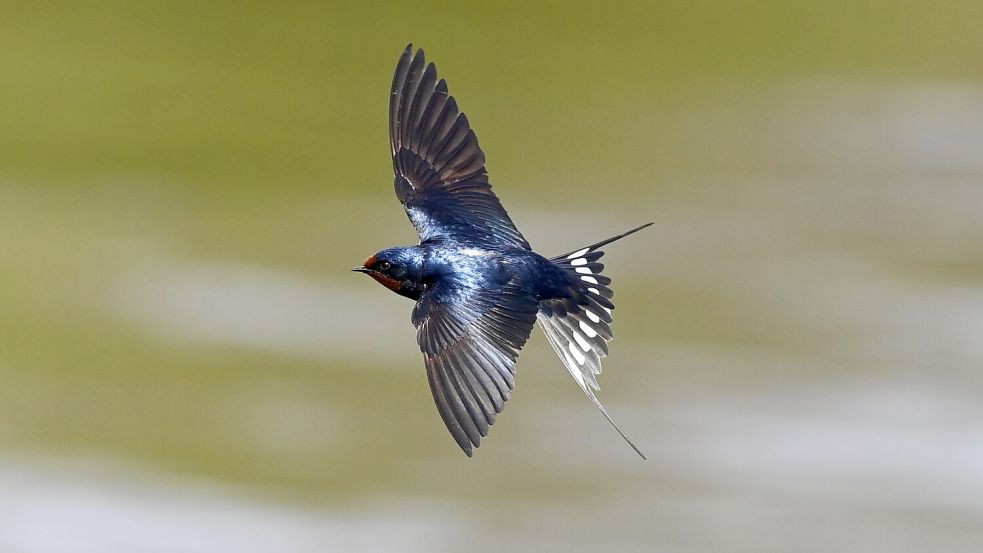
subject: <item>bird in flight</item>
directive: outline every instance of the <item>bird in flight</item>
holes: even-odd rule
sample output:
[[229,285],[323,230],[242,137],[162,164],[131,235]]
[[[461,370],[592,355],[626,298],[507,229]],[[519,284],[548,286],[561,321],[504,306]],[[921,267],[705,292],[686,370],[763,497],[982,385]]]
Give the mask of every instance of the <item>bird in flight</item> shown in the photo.
[[419,245],[391,247],[374,254],[353,271],[365,273],[390,290],[416,301],[412,317],[437,411],[458,445],[469,458],[509,400],[515,384],[515,362],[536,321],[571,375],[602,414],[641,458],[646,458],[608,414],[596,396],[602,358],[608,354],[613,310],[611,279],[602,274],[601,247],[653,224],[649,223],[607,239],[549,259],[533,251],[493,192],[485,167],[485,158],[468,120],[431,63],[427,65],[422,48],[414,53],[411,43],[398,60],[392,84],[389,107],[389,133],[397,196],[420,237]]

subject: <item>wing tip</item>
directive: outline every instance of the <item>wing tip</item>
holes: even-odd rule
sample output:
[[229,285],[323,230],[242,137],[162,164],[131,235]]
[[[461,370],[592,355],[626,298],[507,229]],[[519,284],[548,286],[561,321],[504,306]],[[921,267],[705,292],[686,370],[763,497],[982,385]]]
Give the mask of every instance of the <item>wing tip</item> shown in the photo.
[[413,57],[413,44],[409,43],[400,55],[399,60],[397,64],[397,75],[400,67],[405,65],[408,66],[411,61]]

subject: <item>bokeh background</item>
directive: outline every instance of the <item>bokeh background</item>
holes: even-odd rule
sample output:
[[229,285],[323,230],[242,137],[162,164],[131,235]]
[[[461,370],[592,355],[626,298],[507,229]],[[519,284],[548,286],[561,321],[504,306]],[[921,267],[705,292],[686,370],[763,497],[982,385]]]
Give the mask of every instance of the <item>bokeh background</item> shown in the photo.
[[[728,2],[272,3],[149,2],[3,2],[0,13],[0,550],[13,553],[122,552],[411,551],[662,552],[979,551],[983,545],[983,40],[983,2]],[[388,90],[395,61],[408,41],[425,48],[478,131],[496,191],[534,247],[547,255],[567,251],[650,220],[655,226],[611,247],[606,259],[618,293],[616,336],[602,381],[602,401],[651,459],[641,463],[586,400],[537,331],[520,359],[515,397],[472,460],[461,455],[436,415],[409,320],[410,303],[347,269],[382,247],[417,240],[393,194],[386,128]]]

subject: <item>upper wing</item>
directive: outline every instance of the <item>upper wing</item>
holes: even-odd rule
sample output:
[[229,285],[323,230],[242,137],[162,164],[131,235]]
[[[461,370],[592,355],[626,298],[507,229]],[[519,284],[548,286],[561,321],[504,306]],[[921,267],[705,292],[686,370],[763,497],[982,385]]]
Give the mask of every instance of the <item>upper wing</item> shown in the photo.
[[422,48],[414,55],[409,44],[399,60],[392,83],[389,114],[391,147],[395,176],[395,191],[422,240],[465,236],[469,239],[492,244],[515,246],[529,249],[529,245],[515,226],[491,189],[486,172],[484,155],[465,115],[460,112],[443,79],[438,81],[434,64],[426,65]]
[[468,456],[472,456],[472,446],[477,447],[510,397],[514,384],[514,367],[519,351],[529,337],[538,309],[536,300],[520,290],[513,280],[502,284],[484,283],[481,288],[471,288],[440,301],[440,285],[422,298],[413,310],[413,322],[418,328],[418,342],[423,353],[433,397],[441,417],[457,443]]

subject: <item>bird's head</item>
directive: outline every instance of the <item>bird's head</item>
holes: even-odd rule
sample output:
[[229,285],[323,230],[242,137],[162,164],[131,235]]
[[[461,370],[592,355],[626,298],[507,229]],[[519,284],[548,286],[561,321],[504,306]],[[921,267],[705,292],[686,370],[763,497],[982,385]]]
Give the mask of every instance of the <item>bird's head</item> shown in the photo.
[[414,247],[396,247],[383,250],[369,257],[361,266],[353,268],[353,271],[365,273],[387,288],[401,295],[418,300],[424,287],[420,276],[422,264],[422,254]]

